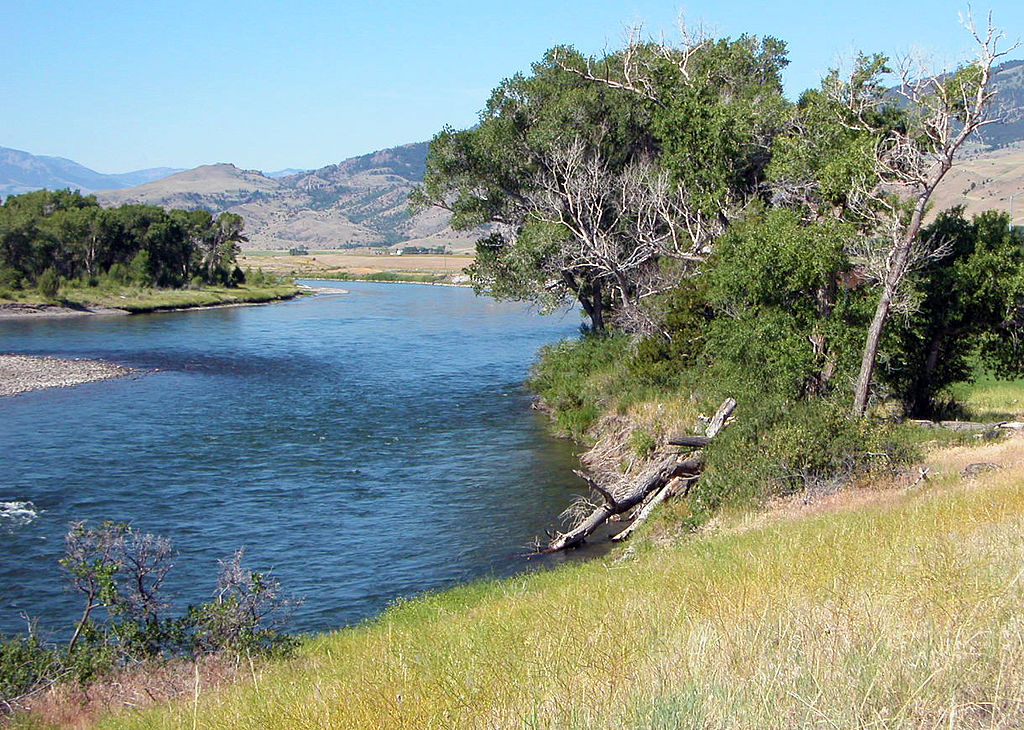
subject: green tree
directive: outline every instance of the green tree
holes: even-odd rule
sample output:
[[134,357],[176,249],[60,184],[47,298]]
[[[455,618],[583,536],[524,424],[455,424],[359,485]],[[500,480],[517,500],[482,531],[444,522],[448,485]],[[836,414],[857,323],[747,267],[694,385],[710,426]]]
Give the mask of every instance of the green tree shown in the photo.
[[915,291],[914,313],[898,319],[883,347],[883,376],[905,403],[909,415],[928,416],[938,394],[950,384],[971,379],[973,371],[971,356],[979,352],[983,364],[1007,376],[1024,373],[1024,355],[1018,342],[1024,328],[1019,309],[1024,301],[1024,232],[1010,230],[1008,214],[990,211],[966,220],[960,207],[940,214],[936,221],[922,231],[922,238],[934,247],[940,247],[947,254],[911,275]]
[[[743,37],[735,41],[700,41],[679,49],[639,42],[599,59],[588,59],[566,47],[555,48],[533,67],[533,75],[512,77],[494,91],[477,127],[461,132],[446,129],[433,139],[424,183],[413,201],[449,208],[457,228],[492,223],[500,229],[482,240],[470,274],[477,289],[500,297],[531,300],[549,308],[571,297],[578,299],[596,332],[603,329],[607,312],[612,312],[623,329],[645,331],[653,325],[639,303],[676,282],[705,257],[713,240],[759,186],[768,156],[766,147],[778,123],[775,114],[785,108],[779,76],[785,61],[781,42]],[[673,258],[682,263],[667,267],[662,264]]]

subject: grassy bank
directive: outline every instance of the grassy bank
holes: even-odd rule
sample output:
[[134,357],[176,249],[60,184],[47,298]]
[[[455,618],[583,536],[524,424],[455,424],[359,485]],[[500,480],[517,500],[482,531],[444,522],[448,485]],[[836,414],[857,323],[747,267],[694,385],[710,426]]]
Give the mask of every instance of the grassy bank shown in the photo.
[[246,303],[262,303],[291,298],[299,293],[298,287],[292,283],[279,282],[265,285],[241,285],[233,287],[205,286],[193,289],[164,289],[132,286],[96,287],[63,285],[55,298],[47,299],[30,290],[0,301],[19,304],[36,305],[48,304],[83,310],[100,309],[119,309],[134,313]]
[[354,274],[346,272],[328,272],[311,275],[312,279],[351,281],[386,282],[441,284],[452,284],[452,276],[444,274],[420,273],[415,273],[396,271],[380,271],[363,274]]
[[[1024,721],[1024,487],[1024,442],[1016,440],[972,449],[948,449],[931,456],[929,481],[884,492],[861,489],[809,507],[798,499],[765,516],[722,518],[704,536],[652,550],[642,542],[624,559],[570,566],[548,573],[473,585],[397,605],[375,622],[307,640],[297,660],[257,670],[247,682],[219,690],[197,689],[190,699],[159,710],[111,718],[101,727],[448,728],[572,728],[1019,727]],[[972,461],[998,462],[1004,467],[967,482],[958,473]]]

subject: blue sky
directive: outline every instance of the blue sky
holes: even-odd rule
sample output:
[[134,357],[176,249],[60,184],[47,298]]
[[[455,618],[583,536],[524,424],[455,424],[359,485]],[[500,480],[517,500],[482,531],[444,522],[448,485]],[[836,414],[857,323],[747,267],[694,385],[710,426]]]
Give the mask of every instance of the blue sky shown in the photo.
[[[351,3],[159,0],[131,3],[80,3],[0,0],[0,145],[73,159],[101,172],[121,172],[155,166],[187,167],[220,161],[267,171],[288,167],[312,168],[397,144],[428,139],[446,123],[459,128],[472,125],[491,88],[503,78],[528,67],[553,45],[565,42],[591,54],[621,46],[627,27],[641,22],[648,33],[672,36],[678,14],[709,27],[716,36],[775,35],[788,43],[791,63],[784,80],[791,97],[817,83],[828,68],[857,49],[895,54],[918,48],[949,64],[967,57],[972,42],[957,20],[967,4],[935,0],[842,2],[833,7],[816,2],[735,0],[684,4],[638,0],[476,2],[449,0],[413,4],[385,0]],[[1024,1],[1001,0],[973,8],[981,24],[988,10],[1013,41],[1024,35]]]

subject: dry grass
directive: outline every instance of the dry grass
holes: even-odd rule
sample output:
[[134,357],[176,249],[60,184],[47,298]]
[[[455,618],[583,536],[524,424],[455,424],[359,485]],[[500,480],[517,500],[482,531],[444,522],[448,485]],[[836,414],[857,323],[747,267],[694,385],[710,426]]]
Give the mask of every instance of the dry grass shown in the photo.
[[[950,449],[933,456],[934,475],[923,483],[883,494],[871,489],[804,509],[796,505],[753,524],[737,520],[718,532],[656,551],[637,544],[628,559],[572,566],[543,574],[469,586],[398,605],[374,623],[309,639],[297,661],[267,667],[251,682],[210,692],[159,710],[114,717],[102,727],[315,728],[1016,728],[1024,724],[1024,440],[1019,439],[974,450]],[[968,462],[999,461],[1004,467],[965,482],[958,473]]]
[[473,261],[473,257],[465,255],[406,255],[400,256],[360,254],[337,252],[317,253],[301,256],[261,254],[249,251],[239,257],[240,267],[260,268],[267,272],[282,275],[314,276],[327,273],[346,273],[355,276],[387,272],[411,274],[458,274]]
[[60,684],[33,694],[18,704],[31,713],[18,719],[16,724],[66,728],[86,728],[93,724],[99,716],[126,710],[145,708],[180,697],[193,697],[197,690],[203,691],[251,676],[250,667],[225,657],[211,656],[197,662],[183,661],[139,665],[87,685],[72,682]]

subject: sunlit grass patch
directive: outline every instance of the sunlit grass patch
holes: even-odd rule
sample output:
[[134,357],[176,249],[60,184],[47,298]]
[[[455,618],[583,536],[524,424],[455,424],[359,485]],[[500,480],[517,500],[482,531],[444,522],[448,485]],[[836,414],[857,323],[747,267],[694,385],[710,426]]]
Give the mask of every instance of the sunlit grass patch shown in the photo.
[[991,421],[1015,420],[1024,417],[1024,379],[1010,380],[998,380],[990,375],[980,375],[974,383],[959,383],[950,388],[956,401],[962,404],[968,416],[973,420],[986,422]]

